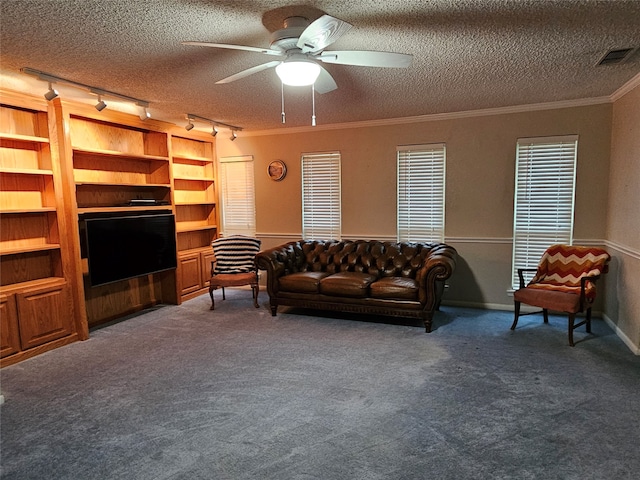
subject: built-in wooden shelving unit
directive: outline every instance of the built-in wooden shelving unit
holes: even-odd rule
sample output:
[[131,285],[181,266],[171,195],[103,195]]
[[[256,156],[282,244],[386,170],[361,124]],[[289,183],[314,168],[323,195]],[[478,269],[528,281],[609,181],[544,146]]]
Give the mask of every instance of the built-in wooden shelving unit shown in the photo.
[[0,98],[0,350],[3,365],[10,364],[83,337],[79,334],[70,289],[70,279],[65,267],[66,250],[59,225],[59,218],[64,209],[61,193],[63,186],[59,168],[53,157],[58,158],[49,138],[49,118],[46,104],[16,96],[3,94]]
[[[89,106],[55,99],[50,102],[16,92],[0,91],[0,326],[2,366],[88,336],[90,327],[160,303],[177,303],[207,291],[212,253],[211,243],[218,235],[215,153],[215,139],[200,132],[182,132],[179,127],[156,121],[142,121],[137,116],[106,110],[99,113]],[[97,286],[90,286],[83,222],[91,218],[110,216],[151,215],[155,213],[174,214],[178,268]]]
[[174,194],[180,277],[180,292],[183,299],[190,298],[207,290],[210,273],[210,264],[213,257],[211,243],[218,235],[218,224],[214,145],[213,141],[195,140],[172,135],[171,140],[172,168],[174,184]]

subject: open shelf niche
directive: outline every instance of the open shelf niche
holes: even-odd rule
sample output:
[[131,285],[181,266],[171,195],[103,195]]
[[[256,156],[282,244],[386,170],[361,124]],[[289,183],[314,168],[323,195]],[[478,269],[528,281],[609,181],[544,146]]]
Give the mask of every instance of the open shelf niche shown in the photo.
[[207,291],[213,252],[210,244],[218,235],[218,222],[215,161],[215,148],[214,139],[206,140],[185,138],[174,134],[171,139],[172,170],[173,174],[179,272],[179,289],[183,301]]
[[84,221],[88,218],[110,216],[114,217],[165,212],[174,213],[167,128],[171,127],[156,121],[141,121],[137,116],[114,112],[95,112],[83,106],[64,103],[61,114],[68,120],[64,123],[68,126],[67,137],[70,145],[68,158],[72,181],[72,195],[75,202],[76,229],[75,236],[78,240],[79,261],[82,266],[82,283],[84,302],[88,325],[93,326],[142,310],[160,303],[179,303],[177,292],[175,269],[96,286],[91,286],[88,268],[87,250],[84,241]]

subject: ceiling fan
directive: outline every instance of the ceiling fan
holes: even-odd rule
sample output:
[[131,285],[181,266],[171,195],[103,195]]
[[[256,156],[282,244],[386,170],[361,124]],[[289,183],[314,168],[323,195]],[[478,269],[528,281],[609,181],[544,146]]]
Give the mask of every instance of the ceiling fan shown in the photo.
[[279,58],[279,59],[255,66],[220,80],[215,84],[223,84],[232,82],[273,67],[284,84],[294,86],[313,85],[317,93],[327,93],[338,88],[332,76],[320,63],[374,67],[399,68],[407,68],[411,64],[413,56],[408,54],[374,51],[325,51],[323,50],[349,31],[352,25],[329,15],[324,15],[311,23],[306,18],[298,16],[287,17],[284,21],[284,28],[276,31],[272,34],[270,48],[263,48],[239,45],[188,41],[181,44],[256,52]]

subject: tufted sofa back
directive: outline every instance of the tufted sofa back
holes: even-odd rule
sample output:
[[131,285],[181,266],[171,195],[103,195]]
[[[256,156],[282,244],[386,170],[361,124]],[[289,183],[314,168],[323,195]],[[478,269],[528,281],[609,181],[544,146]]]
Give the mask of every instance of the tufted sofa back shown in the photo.
[[288,254],[281,258],[285,265],[286,274],[291,273],[309,271],[320,271],[334,273],[347,271],[368,273],[377,277],[398,276],[416,278],[416,273],[424,264],[425,260],[433,250],[439,248],[442,244],[413,243],[403,242],[402,243],[359,240],[326,241],[311,240],[292,242],[287,245]]

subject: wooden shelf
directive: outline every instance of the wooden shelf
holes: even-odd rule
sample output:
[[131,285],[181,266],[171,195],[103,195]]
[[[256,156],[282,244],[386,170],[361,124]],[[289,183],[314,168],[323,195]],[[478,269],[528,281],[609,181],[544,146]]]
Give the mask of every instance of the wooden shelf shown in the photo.
[[198,177],[194,176],[178,175],[174,175],[174,179],[179,180],[193,181],[210,182],[215,182],[215,179],[212,177]]
[[2,209],[2,215],[9,214],[32,214],[47,213],[56,212],[56,207],[41,207],[37,208],[22,208]]
[[91,213],[115,213],[138,212],[144,211],[167,210],[171,210],[171,205],[150,205],[146,206],[123,206],[101,207],[78,207],[78,214]]
[[125,187],[148,188],[170,188],[170,184],[144,184],[128,182],[128,183],[99,182],[90,182],[83,181],[79,182],[76,182],[76,185],[104,186],[117,187]]
[[198,231],[215,230],[218,228],[217,225],[200,225],[190,224],[186,225],[180,224],[183,222],[176,222],[176,233],[185,233]]
[[50,143],[49,138],[28,135],[14,134],[10,133],[0,132],[0,140],[7,140],[20,142],[31,143],[46,143],[46,144]]
[[197,162],[206,164],[214,162],[213,161],[213,159],[205,157],[190,156],[186,155],[174,154],[173,157],[174,162],[178,161],[178,164],[180,160],[185,161]]
[[12,255],[28,253],[44,251],[56,250],[60,250],[60,244],[45,244],[41,245],[27,246],[22,247],[4,248],[0,248],[0,256]]
[[176,207],[177,206],[204,206],[208,205],[211,206],[215,206],[217,202],[213,201],[204,201],[202,202],[175,202]]
[[40,175],[53,176],[53,170],[43,169],[19,168],[14,168],[0,167],[0,174],[13,174],[36,175]]
[[169,157],[141,154],[134,154],[125,152],[101,149],[93,149],[81,147],[72,147],[75,154],[81,154],[94,155],[108,157],[117,157],[121,159],[141,160],[150,161],[156,161],[169,162]]
[[0,286],[0,293],[5,294],[10,293],[13,291],[18,291],[30,289],[36,287],[45,287],[49,286],[62,285],[66,283],[65,278],[61,277],[49,277],[45,278],[17,283],[9,285],[4,285]]

